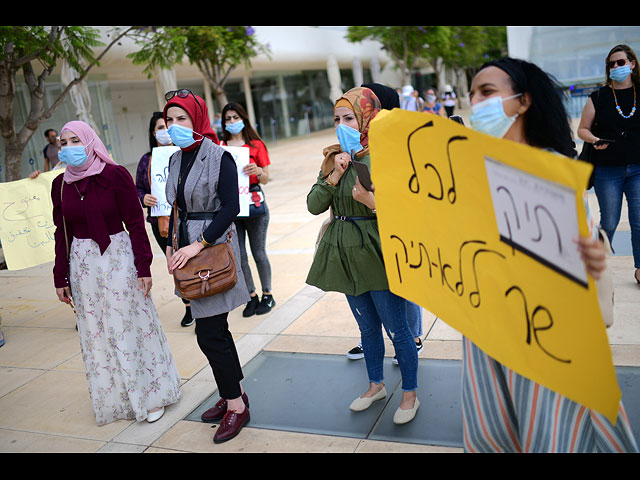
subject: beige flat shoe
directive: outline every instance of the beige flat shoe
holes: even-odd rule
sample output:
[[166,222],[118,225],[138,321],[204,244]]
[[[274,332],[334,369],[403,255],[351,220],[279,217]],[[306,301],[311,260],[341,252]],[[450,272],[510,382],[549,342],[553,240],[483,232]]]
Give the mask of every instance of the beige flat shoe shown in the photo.
[[160,419],[164,414],[164,407],[161,407],[160,409],[154,412],[149,412],[147,418],[147,422],[152,423]]
[[395,412],[393,420],[395,424],[404,424],[410,422],[415,416],[419,407],[420,403],[417,397],[413,407],[414,408],[406,410],[399,408]]
[[378,393],[371,397],[363,398],[359,397],[352,402],[349,408],[353,411],[357,412],[365,410],[369,408],[374,402],[382,399],[386,397],[386,390],[384,386]]

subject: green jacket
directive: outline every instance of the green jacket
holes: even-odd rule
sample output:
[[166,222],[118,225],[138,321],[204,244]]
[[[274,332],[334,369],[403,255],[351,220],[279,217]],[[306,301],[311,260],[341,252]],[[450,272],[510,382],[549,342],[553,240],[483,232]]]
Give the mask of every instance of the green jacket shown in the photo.
[[[307,198],[307,206],[310,213],[317,215],[327,211],[331,206],[336,217],[373,217],[373,219],[358,219],[350,220],[333,218],[319,243],[306,283],[317,287],[324,291],[335,291],[354,296],[373,290],[389,290],[384,264],[377,221],[373,212],[363,204],[353,199],[352,189],[356,181],[355,168],[350,164],[337,185],[333,187],[323,179],[321,171]],[[364,156],[360,161],[370,166],[370,156]]]

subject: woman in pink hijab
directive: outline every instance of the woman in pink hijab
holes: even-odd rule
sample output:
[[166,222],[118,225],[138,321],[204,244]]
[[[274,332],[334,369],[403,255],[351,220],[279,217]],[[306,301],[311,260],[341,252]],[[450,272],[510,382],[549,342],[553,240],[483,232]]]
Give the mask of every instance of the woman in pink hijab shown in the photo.
[[65,171],[55,178],[52,186],[53,218],[56,226],[55,241],[54,283],[59,300],[66,303],[74,302],[86,374],[97,422],[100,426],[120,419],[156,421],[163,415],[165,406],[176,403],[180,397],[179,376],[150,293],[152,253],[146,230],[143,212],[133,180],[127,169],[114,162],[96,132],[83,121],[71,121],[64,126],[60,135],[61,145],[60,160],[66,164]]

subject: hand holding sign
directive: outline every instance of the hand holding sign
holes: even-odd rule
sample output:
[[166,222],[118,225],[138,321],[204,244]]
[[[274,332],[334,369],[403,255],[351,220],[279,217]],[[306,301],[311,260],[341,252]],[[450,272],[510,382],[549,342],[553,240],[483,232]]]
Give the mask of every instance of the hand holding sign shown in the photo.
[[615,421],[621,395],[617,382],[594,279],[588,276],[573,238],[589,236],[583,193],[592,167],[540,149],[484,135],[437,116],[397,110],[379,113],[371,125],[370,144],[380,236],[391,291],[426,308],[476,343],[486,353],[516,372],[595,410]]

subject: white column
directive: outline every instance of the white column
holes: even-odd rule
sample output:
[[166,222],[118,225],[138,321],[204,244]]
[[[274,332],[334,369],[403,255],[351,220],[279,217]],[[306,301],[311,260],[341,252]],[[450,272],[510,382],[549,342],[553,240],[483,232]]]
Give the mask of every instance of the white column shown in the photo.
[[211,92],[211,88],[209,83],[207,79],[203,77],[203,81],[205,100],[207,107],[210,126],[214,120],[214,104]]
[[177,81],[175,71],[172,69],[168,70],[166,69],[158,68],[155,77],[155,84],[158,103],[159,111],[163,110],[166,103],[164,96],[166,92],[177,89]]
[[381,68],[378,60],[377,57],[372,57],[370,61],[370,71],[373,83],[381,83]]
[[359,57],[354,57],[352,63],[352,67],[354,82],[354,87],[358,87],[362,85],[364,81],[362,63]]
[[277,79],[281,104],[281,109],[284,126],[285,136],[287,138],[291,136],[291,131],[289,119],[289,114],[287,100],[287,93],[284,87],[284,81],[282,75],[278,75]]
[[243,85],[245,100],[247,114],[252,125],[255,129],[256,125],[255,112],[251,91],[250,80],[248,74],[243,75]]
[[341,80],[340,72],[337,61],[335,56],[331,54],[328,56],[327,63],[327,71],[330,89],[330,99],[333,103],[342,95]]

